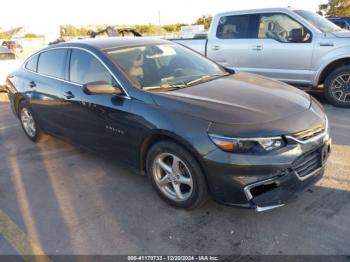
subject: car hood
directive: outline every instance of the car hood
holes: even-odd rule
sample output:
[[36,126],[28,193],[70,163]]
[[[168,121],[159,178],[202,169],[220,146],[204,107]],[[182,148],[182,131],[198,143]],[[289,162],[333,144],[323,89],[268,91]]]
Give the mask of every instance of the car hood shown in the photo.
[[201,118],[212,122],[228,124],[251,124],[264,123],[285,118],[302,112],[306,110],[310,107],[310,96],[304,92],[295,88],[277,81],[272,80],[251,74],[243,73],[237,73],[235,74],[210,81],[186,88],[168,92],[157,93],[153,93],[154,100],[160,106],[166,109]]
[[336,37],[343,38],[350,38],[350,31],[341,31],[337,32],[332,32],[332,35],[333,33]]

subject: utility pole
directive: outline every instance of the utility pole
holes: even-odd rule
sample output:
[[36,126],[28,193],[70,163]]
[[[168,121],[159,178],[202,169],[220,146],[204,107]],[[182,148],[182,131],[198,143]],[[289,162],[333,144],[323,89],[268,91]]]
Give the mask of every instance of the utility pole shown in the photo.
[[160,10],[158,10],[158,20],[159,24],[158,35],[161,35],[161,21]]
[[161,27],[161,21],[160,10],[158,10],[158,17],[159,27]]

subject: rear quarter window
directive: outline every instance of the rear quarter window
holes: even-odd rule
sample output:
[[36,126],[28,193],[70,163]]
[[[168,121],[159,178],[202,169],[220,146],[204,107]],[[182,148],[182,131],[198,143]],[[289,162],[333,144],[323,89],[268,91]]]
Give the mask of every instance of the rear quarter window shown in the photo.
[[31,57],[27,62],[25,66],[26,69],[36,72],[37,70],[38,55],[34,55],[36,56]]
[[65,66],[67,54],[68,49],[64,48],[65,49],[60,49],[50,50],[42,52],[39,56],[37,68],[37,72],[44,75],[64,79],[65,71]]

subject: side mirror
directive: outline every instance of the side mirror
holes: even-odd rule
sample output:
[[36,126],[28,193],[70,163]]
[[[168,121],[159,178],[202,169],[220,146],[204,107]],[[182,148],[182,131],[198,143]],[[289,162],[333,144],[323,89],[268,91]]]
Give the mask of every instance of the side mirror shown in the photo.
[[235,70],[227,67],[224,67],[224,69],[227,73],[232,74],[236,73],[235,72]]
[[303,33],[303,29],[301,28],[294,28],[296,29],[292,29],[289,34],[289,38],[291,42],[295,43],[299,43],[303,42],[304,35]]
[[86,94],[91,95],[115,95],[122,94],[122,92],[120,89],[120,88],[112,86],[112,85],[104,81],[98,81],[94,82],[91,82],[83,85],[83,90]]

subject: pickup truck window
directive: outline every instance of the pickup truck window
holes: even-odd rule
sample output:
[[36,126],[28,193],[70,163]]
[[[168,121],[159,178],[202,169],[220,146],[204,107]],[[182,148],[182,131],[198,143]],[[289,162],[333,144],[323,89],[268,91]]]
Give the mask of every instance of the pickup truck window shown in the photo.
[[302,25],[290,17],[284,14],[278,13],[273,13],[269,14],[261,14],[259,26],[259,30],[258,37],[261,38],[266,38],[273,39],[279,42],[285,43],[306,42],[310,42],[311,37],[311,33]]
[[251,15],[242,15],[228,16],[224,16],[220,18],[216,34],[217,38],[224,39],[239,39],[252,38],[256,38],[257,33],[257,29],[255,29],[253,25],[255,20],[257,20],[258,15],[253,14]]
[[140,88],[146,90],[158,90],[165,89],[182,88],[212,79],[227,74],[221,67],[204,57],[186,48],[179,45],[169,44],[155,44],[151,45],[114,49],[116,50],[106,51],[108,57],[124,71],[130,80]]

